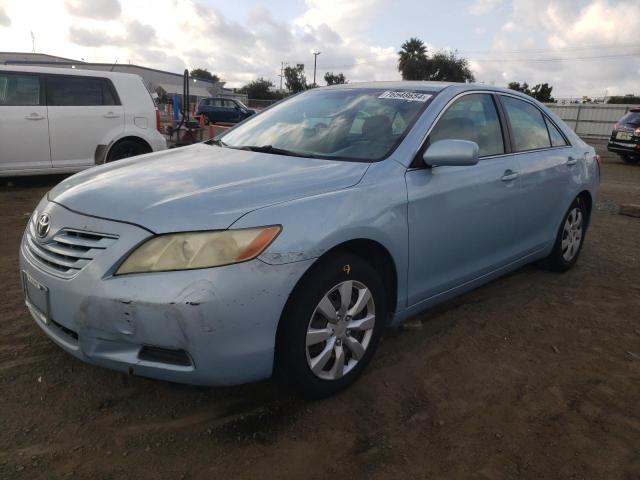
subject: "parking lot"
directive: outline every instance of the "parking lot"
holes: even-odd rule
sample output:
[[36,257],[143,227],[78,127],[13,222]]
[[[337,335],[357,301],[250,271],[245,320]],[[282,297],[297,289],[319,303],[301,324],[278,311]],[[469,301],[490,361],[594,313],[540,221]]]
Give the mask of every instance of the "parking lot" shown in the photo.
[[2,330],[0,345],[0,478],[355,478],[549,478],[640,479],[640,219],[617,214],[619,204],[640,203],[640,167],[627,165],[599,149],[604,156],[600,197],[578,266],[565,274],[554,274],[529,266],[409,321],[403,329],[386,333],[377,355],[361,380],[341,395],[319,402],[306,401],[272,381],[232,388],[194,388],[129,376],[84,364],[60,350],[44,335],[26,311],[19,283],[17,256],[22,231],[34,206],[61,177],[15,178],[0,182],[0,295]]

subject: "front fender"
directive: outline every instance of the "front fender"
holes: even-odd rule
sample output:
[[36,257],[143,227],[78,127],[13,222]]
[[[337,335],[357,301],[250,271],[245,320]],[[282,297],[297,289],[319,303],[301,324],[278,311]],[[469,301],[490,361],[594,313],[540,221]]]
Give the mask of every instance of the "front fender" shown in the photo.
[[367,239],[378,243],[387,249],[394,261],[398,277],[398,306],[401,310],[406,304],[408,253],[407,195],[403,174],[405,169],[394,161],[372,164],[361,182],[351,188],[308,197],[255,210],[238,219],[230,228],[243,228],[262,225],[279,224],[283,226],[282,232],[259,258],[268,264],[282,264],[319,258],[326,252],[345,242],[360,239]]

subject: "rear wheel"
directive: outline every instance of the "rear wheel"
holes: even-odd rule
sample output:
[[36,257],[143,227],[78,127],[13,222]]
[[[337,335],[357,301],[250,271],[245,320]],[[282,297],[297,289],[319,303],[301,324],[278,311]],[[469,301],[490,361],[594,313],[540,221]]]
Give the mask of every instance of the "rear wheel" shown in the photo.
[[583,244],[586,231],[587,219],[587,211],[582,199],[578,197],[574,201],[567,212],[560,227],[552,252],[546,259],[541,262],[542,266],[554,271],[562,272],[567,270],[575,264]]
[[117,143],[112,147],[107,156],[106,163],[135,156],[151,152],[150,148],[140,142],[133,140],[124,140]]
[[306,274],[294,291],[284,312],[280,328],[277,349],[278,367],[282,375],[305,395],[314,398],[322,398],[343,390],[355,381],[370,361],[377,347],[388,309],[382,281],[377,271],[361,258],[350,254],[337,254],[323,260]]
[[621,154],[620,156],[624,163],[629,164],[637,164],[640,162],[640,158],[638,157],[633,157],[629,155]]

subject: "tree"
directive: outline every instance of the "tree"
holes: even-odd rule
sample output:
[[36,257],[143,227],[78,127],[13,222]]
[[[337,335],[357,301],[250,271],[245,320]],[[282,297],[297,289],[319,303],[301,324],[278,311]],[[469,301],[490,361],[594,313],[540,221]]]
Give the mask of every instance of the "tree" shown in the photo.
[[403,80],[427,80],[438,81],[471,82],[475,80],[474,76],[470,69],[468,59],[458,56],[456,52],[438,52],[429,57],[427,48],[420,39],[411,37],[408,41],[403,43],[399,52],[398,70],[401,72]]
[[190,76],[201,79],[208,80],[215,82],[219,82],[220,78],[216,75],[211,73],[205,68],[195,68],[190,71]]
[[334,72],[329,72],[325,73],[324,78],[328,86],[329,85],[344,84],[348,83],[347,79],[346,78],[343,73],[335,74],[332,73]]
[[555,103],[555,99],[551,95],[553,89],[554,88],[547,83],[539,84],[534,86],[531,90],[531,96],[537,100],[541,102],[550,103]]
[[640,104],[640,97],[633,95],[626,95],[624,96],[611,96],[607,101],[608,104]]
[[285,83],[287,89],[294,93],[297,93],[307,89],[308,88],[306,78],[304,72],[304,64],[298,64],[294,67],[290,66],[285,67],[284,71]]
[[471,82],[475,81],[475,77],[471,71],[468,60],[462,57],[458,57],[455,52],[440,52],[427,59],[424,77],[423,80],[458,82]]
[[424,76],[427,59],[427,49],[422,40],[413,37],[401,44],[401,49],[398,53],[399,57],[398,66],[398,70],[401,72],[403,80],[422,80]]
[[269,100],[279,98],[279,96],[274,92],[270,90],[275,85],[269,80],[261,77],[251,82],[239,89],[238,88],[238,92],[247,94],[248,98],[253,99],[262,99]]
[[531,91],[528,85],[525,81],[522,85],[518,82],[511,82],[508,84],[508,88],[512,90],[524,93],[528,95],[531,95]]
[[555,99],[551,95],[553,88],[548,83],[538,84],[531,88],[529,86],[525,81],[522,85],[518,82],[510,82],[507,88],[524,93],[532,97],[541,102],[551,103],[555,103]]

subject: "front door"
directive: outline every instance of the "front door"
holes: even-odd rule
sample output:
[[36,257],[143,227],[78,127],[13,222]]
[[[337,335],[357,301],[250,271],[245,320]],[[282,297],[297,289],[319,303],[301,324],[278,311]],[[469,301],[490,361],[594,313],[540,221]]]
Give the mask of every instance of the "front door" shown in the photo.
[[19,73],[1,71],[0,76],[0,171],[16,171],[47,168],[51,167],[48,118],[41,78],[36,74]]
[[409,169],[406,174],[408,197],[409,248],[409,307],[501,268],[519,257],[515,241],[517,234],[514,230],[516,203],[519,192],[518,160],[505,150],[505,139],[492,94],[467,94],[455,101],[439,119],[429,135],[428,143],[446,139],[460,139],[474,141],[479,145],[480,161],[476,166],[456,167],[451,166]]
[[47,80],[47,98],[49,117],[51,144],[51,159],[54,167],[74,167],[94,165],[97,145],[106,144],[119,135],[124,129],[124,110],[112,84],[108,79],[89,77],[77,77],[62,75],[48,75]]

